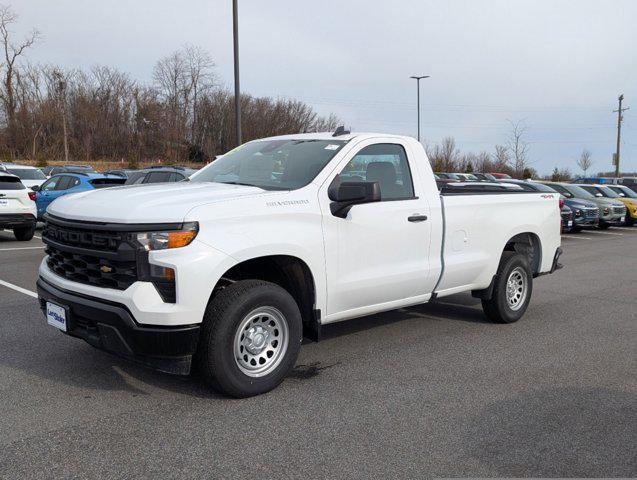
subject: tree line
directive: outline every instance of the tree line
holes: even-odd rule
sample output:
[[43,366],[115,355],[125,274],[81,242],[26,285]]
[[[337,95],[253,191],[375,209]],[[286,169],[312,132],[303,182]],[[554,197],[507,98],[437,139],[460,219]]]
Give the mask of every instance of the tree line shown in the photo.
[[[155,63],[151,84],[143,84],[115,68],[97,65],[89,70],[65,69],[50,65],[32,65],[26,61],[29,50],[38,47],[40,32],[34,31],[25,39],[15,43],[11,33],[11,26],[18,18],[10,7],[0,6],[0,47],[4,58],[0,67],[0,159],[33,159],[42,164],[49,160],[82,161],[125,159],[130,164],[151,160],[161,160],[169,163],[209,161],[235,147],[234,94],[218,84],[215,74],[215,65],[207,51],[198,47],[187,45]],[[335,116],[322,117],[303,101],[250,96],[241,95],[242,133],[245,140],[281,134],[333,130],[339,121]]]

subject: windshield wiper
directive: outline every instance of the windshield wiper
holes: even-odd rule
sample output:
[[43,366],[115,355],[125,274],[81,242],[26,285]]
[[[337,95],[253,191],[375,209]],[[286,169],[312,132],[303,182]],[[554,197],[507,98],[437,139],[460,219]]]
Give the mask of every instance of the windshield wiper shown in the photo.
[[234,185],[249,186],[262,189],[265,190],[277,190],[286,191],[291,189],[289,187],[285,187],[272,185],[258,185],[247,183],[241,182],[231,181],[229,182],[215,182],[213,183],[218,183],[229,184]]

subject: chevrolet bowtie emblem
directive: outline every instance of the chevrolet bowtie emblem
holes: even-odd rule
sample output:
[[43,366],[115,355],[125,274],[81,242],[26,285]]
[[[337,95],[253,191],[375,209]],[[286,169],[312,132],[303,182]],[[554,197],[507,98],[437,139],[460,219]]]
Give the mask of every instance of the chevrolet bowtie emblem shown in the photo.
[[112,272],[112,268],[105,265],[104,265],[100,267],[100,271],[103,273],[110,273]]

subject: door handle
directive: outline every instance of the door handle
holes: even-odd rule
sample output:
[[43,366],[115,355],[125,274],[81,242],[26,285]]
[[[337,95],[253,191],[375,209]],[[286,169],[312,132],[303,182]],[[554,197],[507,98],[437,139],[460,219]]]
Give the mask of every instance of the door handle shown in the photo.
[[420,222],[425,221],[428,219],[427,215],[414,214],[414,215],[409,216],[408,219],[409,222]]

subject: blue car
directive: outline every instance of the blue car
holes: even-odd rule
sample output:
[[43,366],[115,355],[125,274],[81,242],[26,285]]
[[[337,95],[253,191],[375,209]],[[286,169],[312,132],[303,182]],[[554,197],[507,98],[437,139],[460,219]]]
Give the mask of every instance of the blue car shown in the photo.
[[36,193],[37,218],[41,221],[48,206],[56,199],[64,195],[99,188],[109,187],[124,184],[125,178],[109,175],[86,173],[62,173],[53,176],[38,187],[31,187]]

